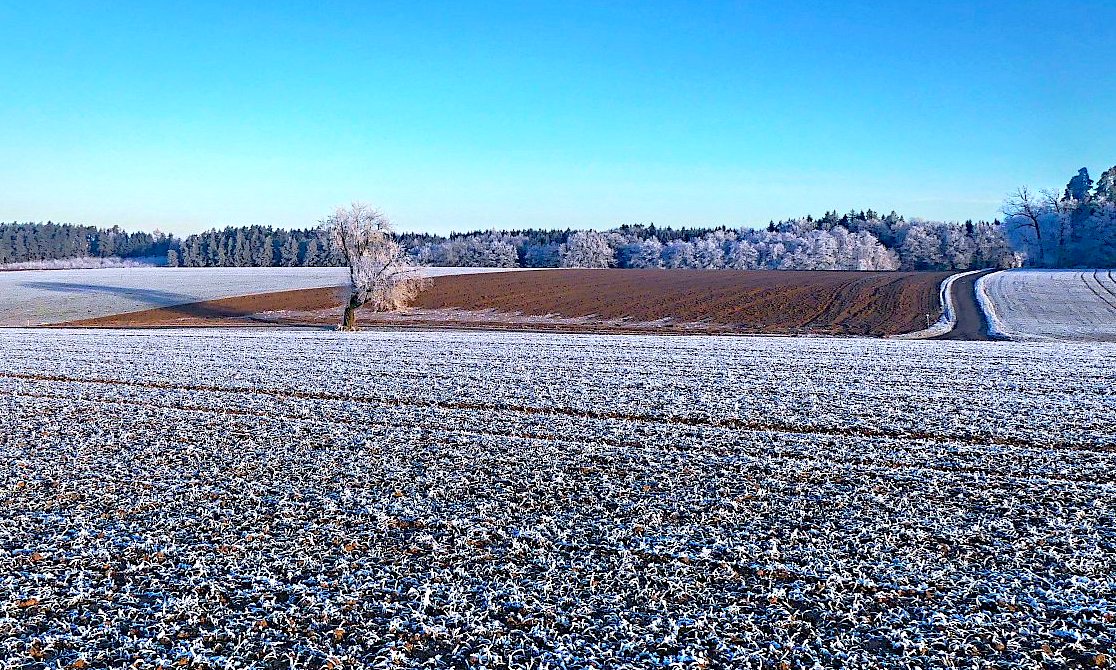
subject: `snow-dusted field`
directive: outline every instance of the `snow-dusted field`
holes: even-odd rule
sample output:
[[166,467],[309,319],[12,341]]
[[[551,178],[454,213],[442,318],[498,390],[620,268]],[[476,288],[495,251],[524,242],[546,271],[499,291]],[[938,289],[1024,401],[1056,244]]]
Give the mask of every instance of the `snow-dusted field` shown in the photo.
[[[348,282],[347,270],[342,268],[166,268],[139,267],[126,268],[0,272],[0,326],[38,325],[101,317],[161,307],[267,292],[336,286]],[[429,276],[507,270],[492,268],[443,268],[429,267],[422,270]]]
[[1034,668],[1100,664],[1116,643],[1116,345],[917,342],[879,340],[600,336],[436,332],[54,331],[0,330],[0,654],[11,667],[171,667],[547,667],[959,667]]
[[1116,341],[1116,270],[1013,270],[994,273],[977,280],[978,297],[995,333],[1016,340],[1055,340]]

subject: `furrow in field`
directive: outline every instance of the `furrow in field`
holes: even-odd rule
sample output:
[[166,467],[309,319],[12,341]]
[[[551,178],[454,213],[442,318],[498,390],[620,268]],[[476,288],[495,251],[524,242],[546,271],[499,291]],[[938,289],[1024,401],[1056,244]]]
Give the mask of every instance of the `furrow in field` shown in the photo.
[[1023,341],[1116,341],[1116,293],[1112,292],[1107,283],[1111,271],[1099,270],[1012,270],[992,274],[982,280],[988,308],[1001,328],[1011,337]]
[[1,655],[31,668],[258,664],[364,667],[393,656],[399,664],[581,667],[602,659],[619,668],[833,665],[864,669],[897,665],[1023,667],[1084,665],[1116,646],[1112,574],[1116,573],[1116,468],[1112,344],[932,343],[817,339],[592,337],[474,333],[90,332],[0,331],[0,436],[0,571]]
[[1081,444],[1055,439],[1038,443],[1020,439],[958,434],[940,434],[925,432],[890,430],[867,426],[832,426],[782,423],[771,421],[752,421],[730,418],[713,418],[689,415],[664,415],[630,414],[606,411],[593,411],[568,407],[541,407],[498,402],[430,401],[392,397],[365,396],[286,389],[247,387],[225,387],[213,385],[148,382],[101,378],[78,378],[55,375],[0,373],[0,377],[50,382],[70,382],[165,390],[257,395],[289,399],[330,400],[367,404],[473,412],[510,412],[523,414],[657,424],[667,424],[710,427],[746,431],[757,431],[869,438],[898,438],[931,441],[942,441],[981,445],[990,444],[1005,446],[1038,447],[1088,451],[1116,452],[1116,444],[1104,445]]
[[1083,283],[1090,292],[1103,304],[1097,306],[1103,309],[1105,307],[1110,308],[1115,315],[1116,313],[1116,304],[1107,293],[1106,289],[1097,277],[1097,271],[1092,272],[1082,272],[1080,276]]
[[1113,282],[1111,271],[1093,270],[1093,278],[1096,284],[1107,296],[1102,297],[1106,303],[1116,309],[1116,283]]
[[[1091,471],[1080,474],[1046,474],[1039,476],[1022,476],[1018,472],[1002,471],[1003,461],[985,462],[975,459],[970,463],[957,462],[950,464],[925,460],[905,462],[896,458],[904,452],[911,456],[922,455],[929,445],[923,444],[910,445],[907,439],[881,438],[881,445],[893,450],[891,459],[863,458],[851,453],[837,460],[813,458],[810,451],[784,451],[770,443],[772,432],[790,438],[803,434],[797,431],[729,430],[705,435],[706,444],[694,456],[751,459],[766,451],[766,457],[796,464],[809,472],[817,472],[816,479],[828,478],[827,469],[834,466],[863,474],[877,474],[881,472],[901,472],[905,478],[929,473],[969,475],[996,486],[1047,485],[1059,483],[1093,484],[1097,481]],[[482,426],[461,424],[451,429],[418,428],[415,423],[383,417],[355,419],[334,414],[312,417],[285,414],[281,416],[261,411],[127,399],[81,398],[57,394],[24,392],[0,392],[0,397],[34,399],[55,401],[57,407],[66,402],[82,404],[139,408],[169,413],[194,413],[255,419],[260,425],[228,434],[245,440],[269,439],[272,433],[258,430],[259,426],[270,424],[281,428],[293,421],[319,427],[341,427],[365,430],[374,428],[418,432],[429,437],[435,443],[445,443],[449,434],[470,438],[492,438],[553,443],[575,448],[589,441],[618,450],[651,453],[673,448],[651,446],[636,440],[614,440],[602,435],[603,431],[594,431],[592,437],[577,438],[564,436],[558,429],[551,432],[528,432],[520,430],[486,430]],[[719,440],[731,440],[738,448],[731,450],[716,447]],[[203,444],[187,435],[177,440]],[[423,417],[431,421],[444,420],[444,416]],[[150,429],[157,432],[159,424],[152,419]],[[938,440],[944,448],[953,443],[948,440]],[[996,457],[992,452],[983,457]]]

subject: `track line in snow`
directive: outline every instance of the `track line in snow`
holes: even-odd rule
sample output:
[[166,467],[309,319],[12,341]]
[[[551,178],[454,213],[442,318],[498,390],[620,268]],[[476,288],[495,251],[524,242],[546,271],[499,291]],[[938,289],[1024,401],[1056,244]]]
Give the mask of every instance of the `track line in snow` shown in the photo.
[[[1096,270],[1091,275],[1083,272],[1080,276],[1086,287],[1106,305],[1116,311],[1116,305],[1102,290],[1105,288],[1100,283],[1096,276]],[[1088,280],[1092,278],[1094,283],[1102,289],[1100,290],[1096,287]]]
[[[132,407],[162,411],[256,419],[266,422],[280,424],[291,421],[322,427],[337,425],[364,428],[374,427],[395,430],[415,430],[415,425],[382,420],[370,421],[355,420],[337,416],[322,418],[286,415],[279,416],[262,412],[239,409],[216,408],[120,399],[82,398],[53,394],[25,392],[0,392],[0,397],[58,401],[68,403],[79,402],[98,405]],[[972,476],[984,480],[1002,481],[1007,484],[1049,485],[1053,483],[1098,484],[1089,477],[1021,476],[990,471],[972,466],[909,462],[893,459],[877,461],[851,459],[837,462],[843,467],[858,471],[877,473],[891,471],[908,476],[926,472]],[[565,445],[570,448],[587,445],[586,440],[564,438],[560,435],[516,432],[504,432],[472,428],[455,427],[441,430],[417,429],[434,437],[434,443],[448,445],[455,443],[449,436],[492,438]],[[592,443],[624,451],[629,454],[635,451],[655,453],[663,450],[636,441],[624,442],[594,436]],[[803,458],[800,454],[772,452],[766,457],[785,461],[798,463],[807,468],[834,463],[830,460]],[[178,444],[187,443],[202,446],[203,442],[190,440],[176,439]],[[733,457],[746,459],[754,457],[742,450]],[[808,434],[797,431],[786,431],[785,435]],[[906,436],[898,436],[890,439],[906,441]],[[749,430],[758,433],[772,432],[765,430]],[[947,444],[954,440],[944,439],[940,443]],[[243,434],[245,438],[252,438],[251,432]],[[912,457],[918,449],[911,451]]]
[[1116,292],[1110,284],[1113,271],[1102,269],[1084,270],[1013,270],[997,272],[978,281],[978,297],[994,332],[1019,341],[1116,341]]
[[1111,271],[1107,271],[1102,277],[1101,270],[1094,270],[1093,275],[1094,280],[1101,289],[1111,297],[1111,299],[1101,296],[1104,301],[1116,309],[1116,291],[1106,283],[1105,279],[1111,280]]
[[354,396],[332,393],[194,384],[190,385],[97,378],[78,378],[65,376],[22,373],[0,373],[0,378],[87,384],[107,384],[134,388],[256,395],[280,398],[341,401],[375,405],[463,411],[502,412],[596,420],[617,420],[638,423],[707,427],[732,430],[866,438],[908,439],[981,445],[988,444],[1105,452],[1116,451],[1116,445],[1084,445],[1061,441],[1039,444],[1021,440],[989,436],[960,435],[883,429],[864,426],[830,426],[782,423],[773,421],[754,421],[731,418],[714,419],[697,416],[636,414],[587,410],[568,407],[540,407],[508,403],[490,403],[384,398],[372,396]]

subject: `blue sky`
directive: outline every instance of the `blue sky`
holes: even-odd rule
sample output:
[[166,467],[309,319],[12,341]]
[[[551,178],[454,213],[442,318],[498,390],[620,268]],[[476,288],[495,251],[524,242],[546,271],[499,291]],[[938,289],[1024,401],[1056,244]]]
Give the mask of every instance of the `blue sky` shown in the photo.
[[992,218],[1006,192],[1022,184],[1060,188],[1081,165],[1097,173],[1116,163],[1116,67],[1116,2],[678,2],[290,3],[26,2],[0,0],[0,220],[58,220],[186,233],[224,225],[310,226],[338,205],[360,199],[383,207],[401,229],[439,232],[494,227],[608,227],[624,224],[759,226],[774,218],[868,207],[930,218]]

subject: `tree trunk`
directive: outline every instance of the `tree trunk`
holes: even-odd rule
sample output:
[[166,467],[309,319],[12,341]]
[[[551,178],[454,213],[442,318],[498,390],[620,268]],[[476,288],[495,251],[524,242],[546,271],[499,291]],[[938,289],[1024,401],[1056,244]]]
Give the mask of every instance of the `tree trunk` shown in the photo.
[[1036,246],[1038,247],[1039,267],[1045,267],[1045,252],[1043,243],[1040,223],[1037,217],[1027,214],[1027,218],[1032,222],[1023,227],[1032,227],[1035,231],[1036,241]]
[[345,309],[340,329],[343,331],[356,331],[356,310],[359,306],[356,294],[351,294]]

